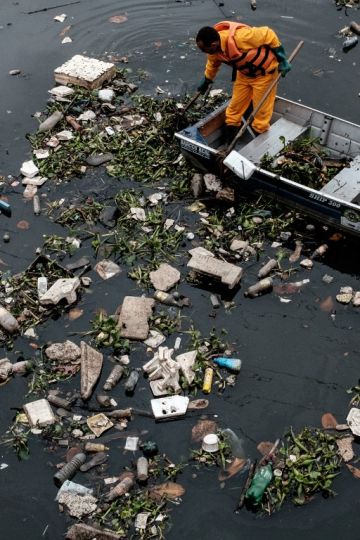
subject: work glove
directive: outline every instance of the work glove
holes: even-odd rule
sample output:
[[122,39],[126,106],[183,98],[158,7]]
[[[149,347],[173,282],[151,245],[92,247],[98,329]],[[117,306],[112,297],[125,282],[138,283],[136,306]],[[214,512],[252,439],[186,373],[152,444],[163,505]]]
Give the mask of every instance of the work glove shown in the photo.
[[279,47],[271,49],[274,54],[279,62],[278,71],[281,73],[282,77],[285,77],[287,73],[291,70],[292,67],[290,63],[288,62],[285,51],[282,45],[279,46]]
[[204,77],[197,89],[202,95],[205,94],[208,88],[213,82],[212,80],[207,78],[208,77]]

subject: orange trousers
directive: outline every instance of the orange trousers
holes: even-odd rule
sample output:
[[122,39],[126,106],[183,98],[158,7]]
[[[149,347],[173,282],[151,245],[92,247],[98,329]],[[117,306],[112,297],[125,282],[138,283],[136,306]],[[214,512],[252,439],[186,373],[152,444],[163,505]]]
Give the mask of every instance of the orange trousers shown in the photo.
[[[276,69],[274,73],[252,78],[245,76],[238,71],[236,79],[233,85],[233,91],[231,100],[226,110],[226,125],[240,126],[242,121],[242,117],[252,102],[254,110],[268,88],[278,75],[278,71]],[[277,86],[276,84],[256,115],[251,125],[255,131],[261,133],[269,129],[276,96]]]

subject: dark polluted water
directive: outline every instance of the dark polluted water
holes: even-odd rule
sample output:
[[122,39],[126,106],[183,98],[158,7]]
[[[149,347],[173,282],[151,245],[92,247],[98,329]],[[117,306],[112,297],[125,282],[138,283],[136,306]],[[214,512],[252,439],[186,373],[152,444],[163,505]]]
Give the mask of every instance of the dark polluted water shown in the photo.
[[[193,92],[202,75],[204,56],[195,50],[193,38],[199,27],[229,18],[275,28],[289,52],[303,39],[305,43],[291,73],[280,85],[278,94],[358,123],[359,97],[357,47],[344,56],[337,32],[352,20],[359,21],[359,10],[338,11],[329,0],[257,0],[258,11],[251,11],[249,2],[211,0],[127,2],[84,0],[72,5],[50,9],[65,2],[39,0],[14,2],[2,0],[0,8],[0,44],[2,52],[0,78],[2,93],[0,112],[0,175],[18,174],[21,163],[30,156],[25,134],[36,129],[35,112],[43,109],[53,83],[53,69],[77,53],[103,58],[127,56],[132,69],[148,72],[139,91],[155,94],[157,86],[172,95]],[[337,294],[344,284],[359,290],[358,244],[349,240],[343,243],[331,242],[328,254],[308,274],[304,270],[296,279],[310,278],[310,284],[288,304],[280,303],[278,297],[270,295],[251,301],[244,299],[242,290],[255,281],[259,264],[247,265],[241,288],[234,297],[236,306],[229,315],[222,307],[212,319],[208,291],[182,282],[180,292],[191,297],[192,306],[184,311],[206,337],[213,327],[228,329],[227,339],[244,363],[235,387],[227,389],[220,397],[213,391],[206,415],[217,420],[221,427],[229,427],[243,437],[247,455],[257,457],[256,445],[260,441],[275,440],[291,425],[296,432],[306,425],[319,426],[322,414],[330,410],[341,423],[346,419],[350,397],[345,391],[359,379],[359,312],[349,306],[336,305],[335,319],[318,307],[323,299]],[[215,471],[195,471],[188,466],[178,480],[187,490],[181,504],[172,506],[171,527],[165,537],[174,540],[186,537],[224,540],[242,537],[250,539],[358,538],[360,521],[356,510],[360,501],[359,483],[344,467],[334,486],[338,496],[325,500],[318,496],[307,506],[300,508],[287,505],[267,519],[244,510],[236,515],[234,511],[243,482],[243,475],[235,476],[222,490]],[[31,437],[29,461],[19,462],[11,449],[0,446],[0,460],[10,466],[0,471],[1,538],[18,540],[61,539],[71,521],[54,500],[57,492],[52,479],[55,464],[63,459],[65,453],[53,452],[36,437]],[[13,210],[13,218],[1,217],[1,232],[9,231],[11,242],[0,246],[0,258],[14,273],[24,270],[34,258],[36,247],[43,243],[43,234],[66,234],[61,226],[52,223],[44,216],[33,218],[31,203],[23,203],[21,185],[5,191]],[[85,314],[71,323],[67,316],[46,322],[37,329],[40,345],[49,341],[80,340],[73,333],[87,331],[97,309],[102,307],[112,314],[126,294],[139,295],[139,290],[123,271],[123,279],[103,281],[92,271],[92,293],[84,295],[79,306]],[[128,431],[140,433],[144,430],[174,462],[188,459],[192,428],[200,416],[200,410],[178,421],[158,424],[147,418],[138,418],[129,424]],[[26,399],[27,379],[15,378],[1,388],[0,427],[3,434]],[[102,170],[84,179],[49,190],[49,199],[97,193],[103,188],[114,194],[116,181],[110,180]],[[151,396],[147,381],[141,378],[134,397],[126,398],[121,384],[112,393],[121,408],[131,405],[146,409]],[[108,475],[118,474],[134,457],[123,453],[124,441],[120,439],[111,444]],[[2,351],[2,358],[30,357],[33,353],[26,338],[18,338],[13,352]],[[219,87],[230,89],[230,73],[224,67],[218,78]],[[61,45],[60,31],[68,25],[72,43]],[[114,15],[124,15],[127,19],[123,24],[110,24],[107,19]],[[74,481],[90,486],[92,476],[79,474]],[[20,220],[30,221],[30,230],[18,230],[15,224]],[[328,236],[318,224],[319,234],[314,240],[314,247]],[[64,385],[65,389],[79,388],[78,376]],[[60,13],[67,13],[67,19],[62,25],[52,19]],[[132,360],[135,366],[142,366],[143,358],[137,353]],[[89,249],[83,247],[77,255],[87,255],[96,263]],[[16,68],[21,70],[20,76],[10,77],[7,72]],[[329,285],[322,281],[324,273],[335,278]]]

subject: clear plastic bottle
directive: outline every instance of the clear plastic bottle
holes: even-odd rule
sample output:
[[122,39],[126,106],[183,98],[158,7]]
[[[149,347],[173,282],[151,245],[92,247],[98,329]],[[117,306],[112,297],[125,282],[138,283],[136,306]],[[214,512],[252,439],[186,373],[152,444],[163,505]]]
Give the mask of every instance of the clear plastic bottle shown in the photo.
[[137,384],[139,378],[139,374],[138,371],[134,370],[130,372],[130,374],[124,385],[126,393],[133,393]]
[[234,431],[229,428],[227,428],[221,431],[222,435],[226,437],[226,438],[229,442],[231,447],[232,455],[239,458],[244,459],[246,458],[243,442],[234,432]]

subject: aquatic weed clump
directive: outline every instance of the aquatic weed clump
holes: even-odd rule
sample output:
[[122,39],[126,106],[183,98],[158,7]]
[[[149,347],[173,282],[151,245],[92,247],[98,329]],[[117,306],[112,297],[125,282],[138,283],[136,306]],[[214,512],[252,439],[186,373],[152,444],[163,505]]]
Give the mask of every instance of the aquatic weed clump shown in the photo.
[[270,154],[265,154],[261,160],[261,167],[274,173],[314,189],[320,189],[346,165],[346,161],[339,159],[333,159],[329,158],[328,154],[321,146],[318,138],[304,137],[285,145],[285,137],[280,137],[284,146],[275,159]]
[[[60,111],[64,116],[51,130],[27,135],[33,150],[47,151],[47,158],[33,156],[34,161],[43,177],[55,180],[68,179],[85,173],[89,157],[101,154],[111,154],[106,168],[109,175],[138,181],[149,182],[164,179],[175,181],[175,186],[181,194],[185,188],[185,181],[190,180],[191,170],[180,155],[178,145],[173,134],[187,125],[196,121],[215,108],[227,98],[225,94],[210,97],[204,106],[197,104],[185,115],[182,110],[185,105],[173,98],[133,95],[136,86],[126,81],[126,73],[118,71],[117,77],[106,86],[114,91],[113,103],[102,103],[98,96],[98,91],[72,86],[74,92],[69,103],[57,102],[49,105],[42,118],[48,117],[55,111]],[[87,119],[82,118],[84,114],[88,115]]]
[[318,428],[305,427],[300,433],[296,434],[291,428],[284,438],[283,445],[280,449],[274,465],[274,477],[264,496],[262,503],[262,510],[269,514],[281,508],[285,501],[290,500],[297,505],[303,505],[311,501],[316,493],[320,493],[326,497],[334,494],[332,487],[333,480],[339,473],[341,458],[337,455],[336,438]]

